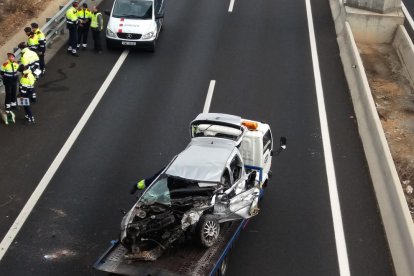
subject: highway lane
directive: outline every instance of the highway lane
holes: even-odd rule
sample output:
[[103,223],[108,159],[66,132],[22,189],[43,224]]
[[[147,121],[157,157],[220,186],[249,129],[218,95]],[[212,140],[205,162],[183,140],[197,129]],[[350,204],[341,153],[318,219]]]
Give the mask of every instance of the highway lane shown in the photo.
[[[66,56],[65,49],[61,49],[60,53],[47,65],[47,74],[39,81],[38,102],[31,107],[38,123],[34,126],[26,126],[24,122],[24,110],[17,111],[17,123],[11,127],[1,126],[1,137],[2,145],[1,149],[0,168],[1,175],[0,182],[0,236],[3,237],[6,233],[44,174],[97,91],[118,57],[119,53],[106,53],[104,59],[90,52],[81,54],[79,59]],[[107,3],[101,7],[110,7]]]
[[[135,199],[128,195],[129,185],[138,178],[150,174],[169,161],[172,156],[184,148],[188,140],[188,122],[202,110],[210,79],[217,80],[211,111],[234,113],[250,118],[265,120],[271,124],[276,140],[279,135],[287,135],[289,144],[288,151],[273,160],[274,178],[266,194],[261,215],[251,221],[232,252],[230,267],[231,275],[248,275],[255,273],[266,275],[337,275],[338,270],[316,103],[304,1],[292,1],[288,4],[271,1],[252,2],[238,0],[231,15],[227,14],[228,4],[223,1],[201,1],[195,6],[189,1],[178,1],[167,6],[167,24],[155,55],[141,52],[132,52],[70,153],[9,251],[0,265],[0,275],[88,275],[99,274],[91,269],[91,264],[117,234],[121,217],[120,208],[128,209]],[[330,126],[341,200],[344,213],[345,228],[352,275],[391,275],[387,253],[373,194],[354,120],[350,118],[353,112],[339,60],[328,4],[313,3],[319,51],[324,53],[321,57],[321,66]],[[115,59],[116,55],[106,53],[102,58],[103,71],[105,64]],[[43,256],[55,253],[66,253],[53,260],[46,260]],[[72,79],[85,80],[82,72],[75,70]],[[62,52],[57,58],[62,65],[69,60]],[[192,24],[182,20],[184,15]],[[64,80],[65,86],[70,86],[68,80]]]
[[[413,42],[414,40],[414,22],[410,24],[410,22],[406,16],[405,22],[404,25],[406,29],[412,40]],[[414,3],[411,1],[404,1],[402,2],[406,8],[407,12],[408,12],[410,17],[411,17],[411,20],[413,20],[414,14]]]
[[[245,3],[236,7],[234,14],[244,18],[253,10],[257,9],[265,20],[243,25],[248,31],[259,30],[250,44],[244,45],[242,36],[236,31],[225,45],[236,53],[246,66],[236,66],[236,57],[226,66],[222,67],[224,80],[217,79],[216,94],[212,104],[212,111],[240,112],[247,117],[255,116],[270,122],[275,135],[287,135],[289,143],[288,150],[273,160],[274,179],[269,186],[261,215],[252,220],[233,252],[230,265],[231,275],[252,275],[258,266],[268,275],[337,275],[337,265],[324,164],[312,70],[304,4],[297,0],[290,5],[267,2],[263,7]],[[332,21],[328,4],[312,1],[322,75],[341,203],[352,275],[392,275],[386,243],[359,137],[351,103],[341,65]],[[247,49],[254,43],[260,44],[260,52]],[[225,99],[243,99],[228,106]],[[233,29],[241,25],[240,20],[234,19]],[[218,56],[218,63],[224,60],[224,56]],[[230,72],[234,76],[230,78],[224,72]],[[246,82],[233,82],[235,78]]]

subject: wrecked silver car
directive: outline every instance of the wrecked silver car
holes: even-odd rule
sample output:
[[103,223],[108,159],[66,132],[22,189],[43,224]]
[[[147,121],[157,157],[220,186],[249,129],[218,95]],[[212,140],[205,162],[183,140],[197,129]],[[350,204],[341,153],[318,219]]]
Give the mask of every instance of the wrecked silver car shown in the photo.
[[[121,224],[120,242],[129,250],[125,258],[141,260],[155,260],[160,257],[164,250],[170,247],[175,243],[189,239],[196,239],[202,246],[209,247],[215,244],[220,234],[220,224],[224,222],[249,218],[259,213],[258,203],[262,187],[270,176],[270,161],[273,154],[273,143],[269,125],[262,123],[244,120],[239,117],[225,114],[209,114],[199,115],[191,124],[191,142],[183,152],[173,158],[171,162],[143,193],[133,207],[124,217]],[[243,158],[249,158],[249,164],[244,163]]]

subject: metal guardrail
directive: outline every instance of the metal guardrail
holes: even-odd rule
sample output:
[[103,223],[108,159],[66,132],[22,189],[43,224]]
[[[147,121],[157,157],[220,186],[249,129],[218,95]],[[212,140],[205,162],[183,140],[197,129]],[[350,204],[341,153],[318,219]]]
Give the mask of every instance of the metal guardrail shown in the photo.
[[[75,0],[69,0],[65,6],[61,6],[59,11],[51,18],[47,18],[47,23],[41,27],[41,31],[45,34],[46,40],[46,47],[53,43],[53,41],[58,35],[63,34],[64,30],[66,26],[66,12],[72,5]],[[15,56],[16,60],[20,60],[20,49],[15,48],[13,49]],[[79,6],[86,2],[86,0],[78,1],[79,2]],[[4,85],[0,77],[0,87]]]

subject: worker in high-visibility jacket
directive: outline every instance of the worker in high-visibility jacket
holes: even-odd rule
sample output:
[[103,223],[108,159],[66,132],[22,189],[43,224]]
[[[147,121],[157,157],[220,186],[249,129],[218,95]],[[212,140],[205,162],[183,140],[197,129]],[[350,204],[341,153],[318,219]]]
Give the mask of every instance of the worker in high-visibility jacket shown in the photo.
[[11,109],[17,109],[16,102],[17,85],[19,64],[15,60],[15,55],[12,53],[7,53],[8,59],[5,63],[3,63],[0,69],[0,74],[3,80],[5,88],[5,114],[2,113],[3,119],[6,125],[10,122],[14,123],[15,116]]
[[101,37],[101,33],[103,29],[103,19],[102,15],[98,10],[96,6],[94,6],[92,10],[91,29],[94,42],[94,51],[102,54]]
[[45,71],[45,63],[44,58],[45,60],[46,44],[46,38],[43,32],[39,29],[39,25],[35,22],[34,22],[32,23],[31,24],[31,28],[32,32],[36,35],[38,42],[38,47],[37,51],[39,58],[39,63],[40,69],[44,75]]
[[20,78],[20,82],[19,89],[20,97],[27,100],[21,102],[26,102],[23,106],[26,114],[25,117],[27,121],[30,125],[35,123],[35,119],[32,113],[30,106],[30,100],[32,97],[33,92],[34,94],[34,88],[36,80],[36,79],[32,73],[32,71],[27,67],[25,67],[23,73],[22,77]]
[[22,42],[18,44],[18,48],[21,50],[21,54],[20,61],[22,67],[26,66],[32,71],[36,78],[39,78],[41,74],[39,59],[39,58],[38,54],[34,51],[30,50],[25,42]]
[[130,191],[131,194],[133,194],[138,190],[145,190],[160,174],[164,171],[165,167],[163,168],[152,176],[148,178],[144,179],[141,180],[134,184]]
[[81,8],[78,10],[77,14],[79,22],[78,30],[77,33],[78,37],[77,46],[78,50],[82,45],[82,50],[85,50],[87,46],[87,42],[90,25],[92,16],[92,13],[88,8],[86,3],[83,3]]
[[25,26],[24,31],[28,37],[27,43],[26,43],[28,48],[33,51],[37,52],[37,51],[39,47],[39,42],[37,36],[32,31],[31,27],[26,27]]
[[77,13],[78,1],[77,3],[76,1],[72,3],[72,7],[69,8],[66,12],[66,18],[67,28],[69,31],[69,38],[67,52],[70,53],[75,56],[78,56],[77,49],[77,38],[78,18]]

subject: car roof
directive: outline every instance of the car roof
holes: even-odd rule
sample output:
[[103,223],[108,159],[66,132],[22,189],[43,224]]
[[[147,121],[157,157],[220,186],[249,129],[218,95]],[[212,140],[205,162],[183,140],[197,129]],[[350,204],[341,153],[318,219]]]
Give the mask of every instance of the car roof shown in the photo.
[[185,150],[179,154],[170,166],[165,173],[169,175],[192,180],[206,182],[220,182],[222,174],[225,168],[229,158],[230,158],[234,149],[234,142],[222,139],[212,138],[207,138],[203,139],[196,139],[191,141],[191,142]]
[[226,114],[218,113],[201,113],[195,118],[193,122],[198,121],[207,121],[223,123],[232,125],[237,126],[241,126],[242,118],[238,116]]

